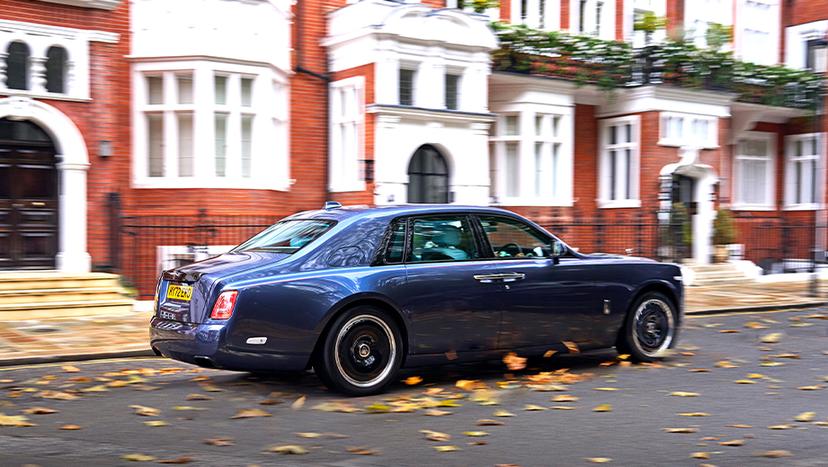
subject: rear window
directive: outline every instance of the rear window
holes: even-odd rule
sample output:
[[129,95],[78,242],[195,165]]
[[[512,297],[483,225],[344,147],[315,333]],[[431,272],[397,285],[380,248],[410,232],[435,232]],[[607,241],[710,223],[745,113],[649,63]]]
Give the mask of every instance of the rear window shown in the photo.
[[311,243],[326,232],[333,226],[334,222],[323,220],[286,220],[277,223],[233,249],[232,252],[251,251],[270,251],[274,252],[292,254]]

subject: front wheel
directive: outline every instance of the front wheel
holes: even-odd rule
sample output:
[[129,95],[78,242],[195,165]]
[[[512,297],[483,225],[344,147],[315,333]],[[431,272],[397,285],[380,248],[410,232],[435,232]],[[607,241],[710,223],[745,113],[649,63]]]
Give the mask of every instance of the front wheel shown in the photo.
[[322,381],[332,389],[351,395],[362,396],[381,392],[384,387],[394,379],[401,364],[403,348],[400,331],[395,321],[383,310],[368,306],[359,306],[345,312],[338,317],[323,338],[321,350],[313,366]]
[[650,362],[660,359],[667,355],[669,349],[674,345],[677,331],[677,311],[671,300],[661,293],[655,292],[650,292],[645,294],[635,302],[625,323],[625,327],[617,345],[619,352],[630,354],[635,361]]

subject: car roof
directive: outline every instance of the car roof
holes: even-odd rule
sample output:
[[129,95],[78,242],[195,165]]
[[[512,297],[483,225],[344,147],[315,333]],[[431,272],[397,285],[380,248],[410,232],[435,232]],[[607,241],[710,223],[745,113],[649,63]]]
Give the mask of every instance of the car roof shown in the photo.
[[498,214],[515,215],[511,212],[503,209],[490,207],[479,206],[444,204],[418,204],[414,205],[392,205],[373,207],[364,205],[358,206],[345,206],[333,208],[299,212],[291,216],[290,219],[328,219],[337,221],[354,218],[392,218],[404,216],[423,214],[464,213]]

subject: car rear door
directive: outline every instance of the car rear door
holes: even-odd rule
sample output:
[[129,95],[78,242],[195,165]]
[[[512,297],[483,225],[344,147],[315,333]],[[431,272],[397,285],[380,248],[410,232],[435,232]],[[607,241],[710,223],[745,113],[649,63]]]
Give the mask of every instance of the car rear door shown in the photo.
[[503,294],[499,297],[503,315],[500,338],[501,348],[515,349],[539,346],[549,348],[560,347],[564,341],[572,341],[583,347],[591,346],[596,318],[600,317],[600,299],[596,293],[590,265],[573,255],[564,255],[556,260],[552,258],[555,239],[520,220],[508,216],[482,215],[477,217],[481,231],[488,244],[484,246],[499,265],[497,272],[502,281]]
[[471,218],[464,214],[413,216],[406,221],[408,229],[405,266],[407,278],[404,292],[395,297],[409,318],[412,353],[423,354],[482,351],[496,348],[501,318],[497,300],[503,285],[485,278],[497,272],[498,263],[482,258],[482,245],[474,234]]

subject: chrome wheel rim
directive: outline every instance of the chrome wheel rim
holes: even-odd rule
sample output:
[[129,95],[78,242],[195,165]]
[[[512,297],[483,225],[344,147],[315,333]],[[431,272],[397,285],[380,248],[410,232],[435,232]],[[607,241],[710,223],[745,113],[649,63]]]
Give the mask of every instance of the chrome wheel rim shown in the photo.
[[662,357],[670,347],[674,334],[674,318],[673,313],[669,305],[661,299],[649,299],[640,304],[633,317],[633,328],[632,337],[637,349],[648,357]]
[[359,315],[351,318],[343,325],[337,335],[334,350],[334,358],[337,369],[340,374],[348,383],[361,388],[371,387],[385,380],[393,368],[397,350],[394,336],[390,328],[383,320],[372,315]]

